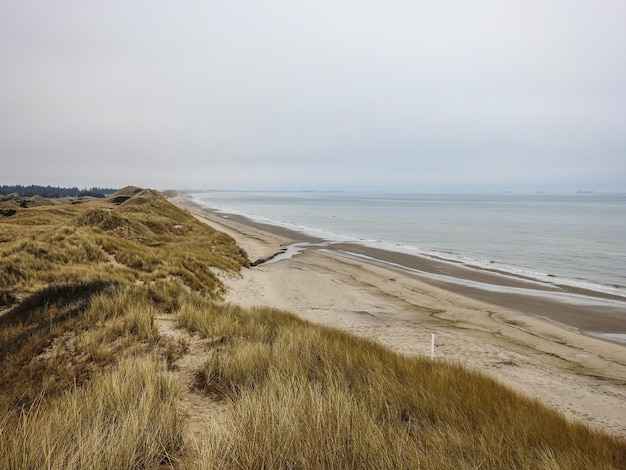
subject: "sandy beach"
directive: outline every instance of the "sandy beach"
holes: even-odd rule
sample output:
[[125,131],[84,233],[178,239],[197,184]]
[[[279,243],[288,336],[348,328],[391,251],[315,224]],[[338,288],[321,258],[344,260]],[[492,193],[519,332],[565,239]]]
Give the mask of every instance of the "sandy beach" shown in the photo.
[[[257,266],[243,270],[241,276],[225,279],[228,289],[226,301],[248,306],[265,305],[290,311],[311,322],[333,327],[377,341],[397,352],[410,355],[431,355],[431,334],[435,335],[435,360],[454,361],[491,376],[522,393],[535,398],[561,412],[567,417],[611,433],[626,437],[626,346],[587,336],[579,332],[623,333],[624,317],[619,307],[612,307],[610,295],[605,305],[579,305],[574,302],[555,302],[548,296],[524,294],[522,290],[534,288],[529,280],[502,277],[496,272],[477,272],[445,263],[432,262],[418,268],[427,274],[421,277],[405,269],[392,269],[396,253],[373,253],[370,248],[353,245],[327,245],[324,241],[276,227],[255,223],[240,217],[216,213],[195,204],[185,196],[177,196],[172,202],[187,209],[202,221],[232,236],[253,260],[269,258],[290,246],[289,251]],[[496,287],[488,291],[472,287],[473,281],[490,282]],[[443,282],[438,274],[459,279],[458,283]],[[375,259],[384,259],[388,264],[377,263]]]

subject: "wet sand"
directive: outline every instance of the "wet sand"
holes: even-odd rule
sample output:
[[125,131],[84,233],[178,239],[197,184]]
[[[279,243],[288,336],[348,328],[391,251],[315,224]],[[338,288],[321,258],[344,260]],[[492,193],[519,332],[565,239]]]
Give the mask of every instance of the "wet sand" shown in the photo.
[[[395,265],[399,271],[410,269],[409,273],[435,286],[478,300],[503,307],[517,310],[526,314],[545,318],[576,329],[585,334],[596,333],[626,334],[626,300],[609,294],[588,291],[567,286],[553,286],[537,283],[532,280],[482,269],[471,269],[458,264],[430,259],[351,244],[333,244],[332,249],[361,255]],[[431,277],[427,274],[435,274],[436,278]]]
[[[255,223],[241,217],[217,213],[192,203],[188,198],[181,196],[171,201],[189,210],[201,220],[235,238],[253,260],[267,258],[296,243],[301,243],[300,251],[242,271],[242,277],[225,279],[229,289],[226,300],[248,306],[266,305],[291,311],[312,322],[334,327],[375,340],[403,354],[430,355],[431,334],[436,338],[435,359],[458,362],[494,377],[518,391],[540,400],[574,419],[626,438],[626,347],[586,335],[580,332],[624,333],[624,315],[619,302],[607,295],[594,294],[556,286],[539,285],[527,279],[488,271],[476,271],[461,265],[369,248],[356,244],[333,244],[282,228]],[[490,284],[491,290],[475,287],[475,283]]]

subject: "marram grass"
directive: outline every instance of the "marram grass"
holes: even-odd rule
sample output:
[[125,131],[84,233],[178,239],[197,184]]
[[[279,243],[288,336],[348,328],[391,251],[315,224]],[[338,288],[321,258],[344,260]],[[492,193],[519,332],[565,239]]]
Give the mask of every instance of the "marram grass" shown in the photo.
[[173,465],[183,449],[183,424],[178,407],[178,395],[180,391],[171,372],[167,371],[163,360],[152,356],[124,359],[110,372],[100,375],[84,388],[73,387],[44,407],[38,401],[26,410],[10,427],[6,421],[0,429],[0,467],[10,469],[122,469],[157,468],[161,465]]
[[[106,201],[44,205],[21,210],[0,221],[0,469],[96,469],[100,468],[289,469],[345,468],[402,469],[626,469],[626,443],[621,439],[567,421],[559,414],[479,374],[447,362],[401,356],[377,344],[326,328],[314,326],[291,314],[267,308],[246,309],[221,302],[224,286],[219,278],[225,273],[235,274],[247,261],[245,253],[228,237],[205,226],[152,191],[129,188]],[[188,352],[188,338],[168,339],[159,335],[157,317],[171,314],[181,329],[206,338],[203,363],[195,372],[194,390],[182,389],[176,362]],[[185,395],[192,393],[207,401],[207,410],[218,401],[229,411],[192,442],[187,431],[187,416],[182,410]]]
[[[211,398],[233,402],[233,411],[226,423],[216,427],[206,436],[199,468],[296,468],[408,468],[446,469],[455,468],[527,469],[576,468],[626,468],[626,444],[620,440],[567,421],[559,414],[534,401],[520,395],[486,377],[450,363],[400,356],[377,344],[329,329],[311,325],[283,312],[260,309],[248,311],[239,310],[237,315],[260,323],[260,333],[251,334],[248,320],[237,319],[242,330],[209,330],[209,335],[217,339],[197,377],[197,383]],[[232,317],[232,306],[205,311],[219,326],[221,316]]]

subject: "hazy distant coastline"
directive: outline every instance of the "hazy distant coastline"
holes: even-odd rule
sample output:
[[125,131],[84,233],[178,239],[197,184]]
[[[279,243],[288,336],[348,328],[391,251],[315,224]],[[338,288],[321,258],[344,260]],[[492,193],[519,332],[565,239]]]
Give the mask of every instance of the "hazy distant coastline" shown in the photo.
[[[241,211],[227,215],[248,224],[254,224],[274,233],[283,234],[300,241],[326,241],[324,249],[372,263],[403,271],[421,278],[427,282],[476,299],[519,310],[527,314],[544,317],[586,333],[595,335],[612,334],[611,340],[626,341],[626,320],[626,299],[622,294],[624,289],[612,289],[581,282],[569,283],[554,277],[528,277],[521,272],[502,271],[493,263],[478,264],[470,261],[438,259],[436,255],[427,256],[388,244],[374,243],[346,237],[342,242],[341,237],[331,232],[312,228],[316,223],[341,224],[339,218],[350,219],[351,213],[335,206],[356,195],[347,195],[338,200],[319,194],[320,202],[313,196],[304,196],[302,204],[290,202],[290,194],[264,194],[265,199],[259,198],[258,206],[248,205],[247,210],[260,212],[265,210],[278,219],[281,210],[285,214],[283,220],[306,220],[310,212],[311,223],[277,223],[262,217],[249,218],[241,216]],[[224,207],[230,204],[236,209],[243,207],[253,198],[258,198],[258,194],[253,193],[248,196],[236,196],[232,199],[216,197],[213,202]],[[369,210],[368,205],[382,204],[386,201],[375,196],[356,208],[368,212],[365,216],[373,219],[382,212],[376,208]],[[324,220],[316,213],[311,200],[316,204],[323,204]],[[619,210],[625,202],[619,196],[614,209],[611,205],[610,210]],[[198,202],[210,204],[212,197],[203,198],[198,194]],[[435,203],[446,202],[445,196],[436,196]],[[492,204],[501,204],[497,198],[487,200]],[[296,218],[294,211],[303,210],[303,215]],[[346,231],[354,227],[344,224]],[[395,223],[405,223],[398,217]],[[422,231],[428,231],[429,227],[424,225]],[[455,229],[448,224],[446,229]],[[355,223],[366,224],[360,220]],[[464,204],[467,208],[471,201]]]
[[[620,388],[610,388],[616,394],[610,397],[589,382],[585,374],[612,377],[626,376],[626,370],[612,361],[595,361],[597,357],[620,357],[625,349],[619,332],[602,342],[592,334],[584,335],[565,321],[559,322],[559,314],[570,315],[571,305],[561,304],[554,299],[523,294],[511,294],[511,289],[537,287],[533,282],[509,277],[505,281],[497,274],[395,252],[376,249],[358,244],[332,242],[283,227],[251,220],[236,214],[216,211],[185,198],[176,203],[190,209],[197,217],[234,237],[253,259],[272,259],[243,272],[243,278],[229,281],[228,301],[251,306],[261,303],[295,312],[313,322],[338,328],[372,339],[405,354],[427,354],[431,331],[437,334],[437,354],[494,376],[513,387],[550,404],[574,419],[601,423],[626,435],[626,423],[615,414],[623,405]],[[610,314],[595,321],[592,317],[601,310],[581,303],[578,320],[591,320],[591,324],[578,326],[598,330],[620,330],[622,323],[613,326]],[[452,281],[456,275],[465,279],[460,283],[441,281],[395,266],[420,262],[412,268],[442,273]],[[499,282],[506,291],[493,292],[468,286],[466,281]],[[571,375],[570,367],[588,372]],[[593,419],[588,413],[593,407]]]

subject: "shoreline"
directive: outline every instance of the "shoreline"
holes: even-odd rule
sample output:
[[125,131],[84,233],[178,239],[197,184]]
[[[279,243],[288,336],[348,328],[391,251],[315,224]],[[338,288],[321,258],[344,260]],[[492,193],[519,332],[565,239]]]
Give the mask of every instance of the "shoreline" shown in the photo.
[[[420,257],[360,246],[356,244],[338,244],[332,248],[367,257],[373,264],[390,265],[406,272],[432,285],[480,301],[506,308],[514,309],[531,316],[545,318],[588,335],[624,335],[624,339],[613,341],[626,347],[626,302],[616,302],[614,296],[600,294],[591,296],[586,291],[565,286],[559,291],[529,280],[496,273],[457,266],[444,262],[438,263]],[[558,300],[559,295],[569,300]]]
[[[195,205],[199,210],[208,212],[219,218],[258,229],[285,239],[281,248],[302,243],[313,244],[303,249],[320,249],[329,251],[337,255],[359,260],[413,276],[431,285],[480,301],[506,308],[514,309],[525,314],[560,324],[565,328],[572,328],[583,334],[621,345],[626,347],[626,299],[612,294],[565,285],[551,285],[524,276],[487,268],[466,266],[462,263],[420,255],[382,249],[354,242],[341,242],[329,241],[287,228],[253,220],[242,215],[228,213],[202,205],[188,198],[186,203]],[[280,254],[280,250],[258,259],[259,265],[266,258]]]
[[[495,273],[509,279],[522,279],[533,283],[543,290],[563,291],[591,297],[614,300],[622,303],[626,313],[626,286],[623,281],[623,273],[614,273],[613,278],[607,278],[603,273],[605,264],[599,262],[605,254],[597,253],[596,262],[592,262],[585,268],[586,274],[575,266],[577,262],[572,258],[570,268],[564,267],[564,260],[559,256],[553,259],[550,253],[551,264],[545,264],[549,260],[543,259],[548,253],[540,254],[538,259],[534,260],[535,253],[528,252],[525,258],[520,258],[520,253],[514,254],[519,251],[512,244],[507,251],[510,256],[502,252],[501,256],[485,254],[480,255],[472,254],[472,248],[466,246],[466,253],[455,248],[436,248],[424,251],[421,245],[420,227],[413,227],[412,242],[406,243],[406,234],[396,233],[397,239],[389,238],[389,234],[379,233],[363,228],[364,232],[350,235],[341,235],[352,231],[347,228],[329,228],[328,224],[320,221],[321,226],[312,225],[306,218],[288,217],[289,221],[299,219],[299,223],[282,221],[282,217],[277,215],[272,219],[257,215],[252,215],[218,206],[212,207],[212,202],[195,192],[188,192],[188,196],[197,204],[210,208],[219,214],[237,217],[246,224],[257,224],[265,227],[268,231],[282,230],[297,234],[292,239],[300,239],[304,236],[317,239],[322,239],[338,244],[347,243],[382,252],[391,252],[421,259],[431,264],[441,264],[471,270],[473,278],[482,273]],[[399,224],[410,223],[411,217],[408,213],[402,218],[395,221]],[[454,243],[448,240],[446,247],[464,246],[464,242]],[[564,242],[560,238],[556,248],[557,252]],[[320,217],[312,207],[311,214]],[[542,245],[541,240],[536,240],[534,245]],[[504,248],[495,240],[498,249]],[[430,235],[430,231],[425,227],[424,232]],[[521,253],[528,251],[522,246]],[[393,240],[405,240],[405,242],[398,242]],[[338,217],[344,218],[345,214]],[[543,267],[538,267],[543,262]]]
[[[378,265],[368,260],[347,256],[321,240],[286,229],[253,222],[236,215],[227,215],[196,204],[184,195],[171,201],[187,209],[202,221],[233,237],[252,260],[270,257],[285,248],[300,243],[302,250],[243,271],[240,278],[225,278],[228,290],[225,301],[247,306],[265,305],[293,312],[311,322],[343,330],[378,342],[401,354],[429,356],[431,335],[436,334],[435,360],[453,361],[490,376],[520,392],[534,398],[559,411],[569,418],[626,438],[626,362],[623,345],[580,333],[575,329],[543,315],[529,315],[520,310],[508,293],[501,299],[505,306],[472,297],[467,289],[452,289],[448,283],[438,283],[384,263]],[[515,283],[526,284],[526,280],[516,279]],[[539,305],[547,301],[539,298]]]

